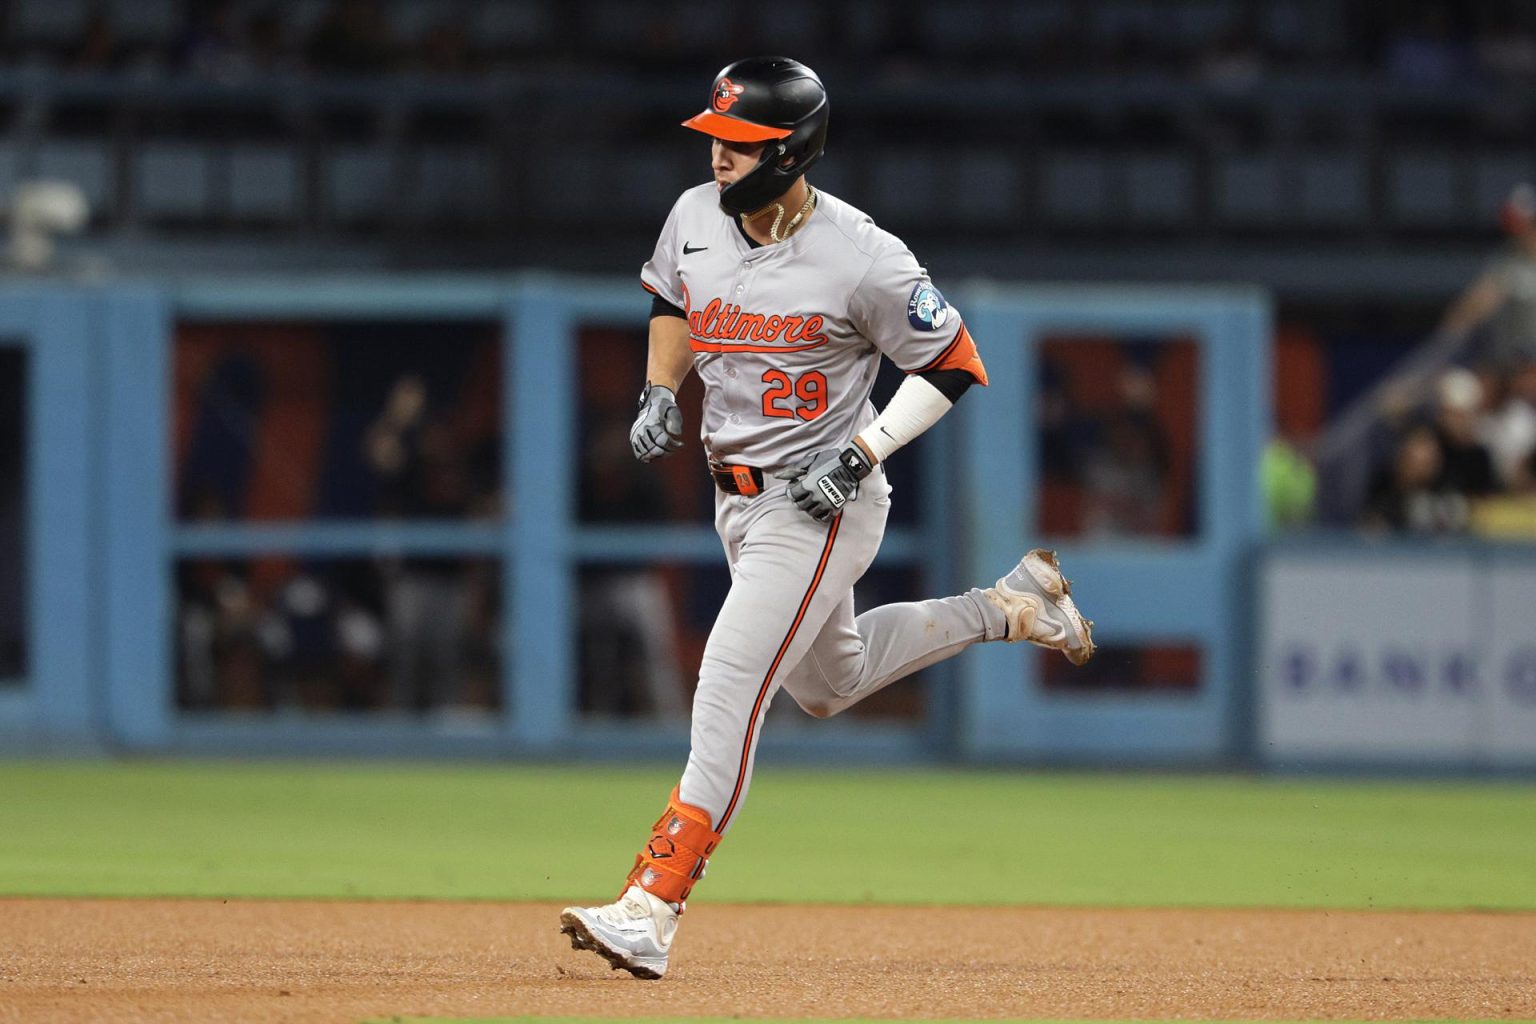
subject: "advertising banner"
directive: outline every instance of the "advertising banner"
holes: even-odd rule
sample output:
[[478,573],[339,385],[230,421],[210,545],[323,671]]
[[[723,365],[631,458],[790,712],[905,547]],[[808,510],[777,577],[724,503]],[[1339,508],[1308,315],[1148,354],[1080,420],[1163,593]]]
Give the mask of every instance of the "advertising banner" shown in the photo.
[[1260,588],[1260,681],[1258,755],[1271,764],[1294,758],[1311,761],[1475,766],[1536,764],[1536,562],[1496,568],[1490,556],[1436,552],[1418,558],[1395,552],[1330,554],[1279,552],[1269,557]]

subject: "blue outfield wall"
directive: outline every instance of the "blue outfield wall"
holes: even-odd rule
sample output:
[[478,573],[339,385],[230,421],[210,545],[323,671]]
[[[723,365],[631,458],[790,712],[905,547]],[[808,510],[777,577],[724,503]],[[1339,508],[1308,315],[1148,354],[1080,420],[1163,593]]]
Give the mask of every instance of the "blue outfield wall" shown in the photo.
[[[500,277],[382,277],[115,284],[92,287],[12,284],[0,291],[0,342],[30,352],[29,490],[30,668],[27,678],[0,690],[0,751],[86,749],[158,752],[577,757],[683,756],[686,726],[586,721],[575,713],[575,648],[573,638],[577,566],[584,558],[719,565],[722,559],[711,525],[581,527],[575,521],[575,333],[585,325],[641,326],[649,308],[634,283],[529,274]],[[764,754],[833,759],[1231,763],[1251,754],[1253,683],[1248,621],[1251,557],[1262,531],[1256,464],[1269,428],[1270,307],[1255,289],[975,286],[952,292],[986,358],[992,387],[969,395],[923,448],[926,493],[897,498],[919,503],[917,525],[890,532],[880,562],[916,568],[932,592],[952,592],[996,579],[1036,539],[1038,342],[1045,336],[1109,335],[1198,342],[1198,535],[1185,541],[1073,543],[1061,555],[1105,644],[1189,644],[1201,650],[1204,681],[1192,695],[1057,694],[1041,690],[1030,649],[996,643],[956,658],[922,720],[908,725],[823,721],[767,731]],[[170,431],[172,340],[177,323],[355,319],[495,320],[503,325],[503,482],[509,500],[501,522],[335,522],[179,524],[173,518]],[[405,553],[478,553],[502,560],[504,700],[498,717],[470,730],[404,714],[264,715],[184,714],[174,708],[173,569],[177,556],[281,553],[364,555],[383,550]]]

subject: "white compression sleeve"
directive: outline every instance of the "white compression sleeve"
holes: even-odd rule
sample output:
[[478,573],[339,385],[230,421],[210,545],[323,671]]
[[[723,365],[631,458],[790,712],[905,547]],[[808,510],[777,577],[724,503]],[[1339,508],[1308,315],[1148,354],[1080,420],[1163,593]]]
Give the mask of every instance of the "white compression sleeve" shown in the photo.
[[952,407],[952,403],[936,387],[920,376],[914,374],[906,377],[885,408],[869,426],[859,433],[859,438],[879,462],[883,462],[889,455],[916,438],[936,423]]

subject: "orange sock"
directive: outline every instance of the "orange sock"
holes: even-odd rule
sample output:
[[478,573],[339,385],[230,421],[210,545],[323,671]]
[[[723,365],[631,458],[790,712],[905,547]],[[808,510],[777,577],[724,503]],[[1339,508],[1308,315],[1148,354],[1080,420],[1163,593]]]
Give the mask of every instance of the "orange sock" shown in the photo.
[[624,889],[633,884],[670,903],[684,904],[696,880],[702,875],[708,858],[722,837],[712,830],[709,815],[699,808],[681,802],[678,789],[674,788],[664,813],[652,827],[652,835],[625,881]]

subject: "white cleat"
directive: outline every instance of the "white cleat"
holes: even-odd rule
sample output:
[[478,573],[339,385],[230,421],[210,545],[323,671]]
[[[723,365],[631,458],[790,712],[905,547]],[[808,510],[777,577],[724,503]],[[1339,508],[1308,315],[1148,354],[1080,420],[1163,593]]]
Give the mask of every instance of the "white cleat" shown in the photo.
[[593,951],[608,961],[613,969],[625,969],[636,977],[649,980],[660,980],[666,972],[669,953],[679,916],[673,905],[632,884],[617,902],[599,907],[568,907],[561,914],[561,933],[571,936],[572,949]]
[[1096,649],[1092,637],[1093,623],[1081,615],[1071,597],[1071,583],[1062,575],[1055,553],[1035,548],[1027,553],[1012,571],[983,593],[1003,611],[1008,621],[1007,643],[1026,640],[1039,646],[1060,651],[1076,666],[1088,661]]

